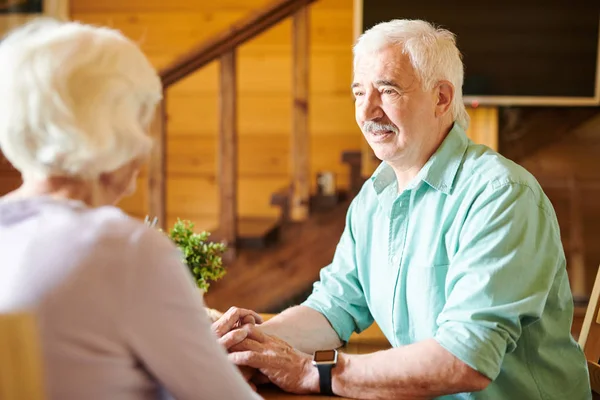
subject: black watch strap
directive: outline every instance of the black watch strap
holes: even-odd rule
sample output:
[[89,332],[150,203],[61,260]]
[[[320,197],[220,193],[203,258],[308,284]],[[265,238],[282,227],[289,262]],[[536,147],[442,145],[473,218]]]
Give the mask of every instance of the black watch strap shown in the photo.
[[319,375],[320,389],[320,393],[326,395],[333,395],[332,386],[332,380],[331,371],[334,364],[319,364],[315,366],[318,368]]

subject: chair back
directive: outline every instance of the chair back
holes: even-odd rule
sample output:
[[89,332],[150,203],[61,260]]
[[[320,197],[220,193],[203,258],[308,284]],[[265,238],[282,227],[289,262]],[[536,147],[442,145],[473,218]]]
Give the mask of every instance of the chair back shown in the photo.
[[579,343],[583,350],[587,359],[591,385],[594,395],[594,399],[600,398],[600,312],[600,269],[598,270],[590,299],[587,308],[579,338]]
[[34,316],[27,313],[15,313],[13,314],[0,314],[0,399],[41,400],[45,399],[43,381],[43,371],[41,350],[36,323]]

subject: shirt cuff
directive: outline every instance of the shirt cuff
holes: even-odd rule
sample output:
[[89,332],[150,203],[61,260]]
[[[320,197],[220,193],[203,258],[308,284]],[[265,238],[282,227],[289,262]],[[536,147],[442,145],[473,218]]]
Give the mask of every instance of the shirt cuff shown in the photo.
[[434,338],[440,345],[460,360],[475,370],[493,380],[499,375],[502,362],[507,349],[508,341],[508,333],[505,337],[502,333],[492,329],[475,324],[467,323],[445,322],[438,330]]
[[317,291],[312,293],[307,300],[302,303],[303,306],[309,307],[321,313],[329,322],[342,342],[347,342],[356,329],[356,324],[354,320],[341,306],[334,304],[335,300],[328,297],[326,294]]

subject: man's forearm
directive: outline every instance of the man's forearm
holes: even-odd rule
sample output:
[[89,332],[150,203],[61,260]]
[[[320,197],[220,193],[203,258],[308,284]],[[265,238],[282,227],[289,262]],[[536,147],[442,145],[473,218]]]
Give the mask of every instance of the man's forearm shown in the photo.
[[310,354],[317,350],[336,348],[342,344],[337,334],[328,321],[321,313],[309,307],[303,306],[297,306],[286,310],[261,325],[261,330],[268,334],[276,336],[287,342],[295,348],[305,353]]
[[453,393],[481,391],[490,383],[490,379],[472,369],[446,350],[433,339],[429,339],[418,343],[402,347],[365,355],[353,355],[339,354],[338,364],[332,371],[334,393],[340,396],[365,399],[428,399]]

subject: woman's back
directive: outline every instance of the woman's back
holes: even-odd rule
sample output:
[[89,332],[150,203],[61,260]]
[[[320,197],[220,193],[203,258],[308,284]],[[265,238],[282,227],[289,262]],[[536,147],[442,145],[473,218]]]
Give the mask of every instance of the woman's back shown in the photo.
[[238,372],[228,363],[224,350],[217,345],[203,308],[202,298],[181,263],[175,246],[160,233],[127,216],[114,207],[87,208],[82,203],[48,198],[0,201],[0,313],[26,309],[33,310],[39,320],[49,394],[51,399],[143,399],[156,398],[164,387],[178,399],[234,399],[255,398],[253,394]]

